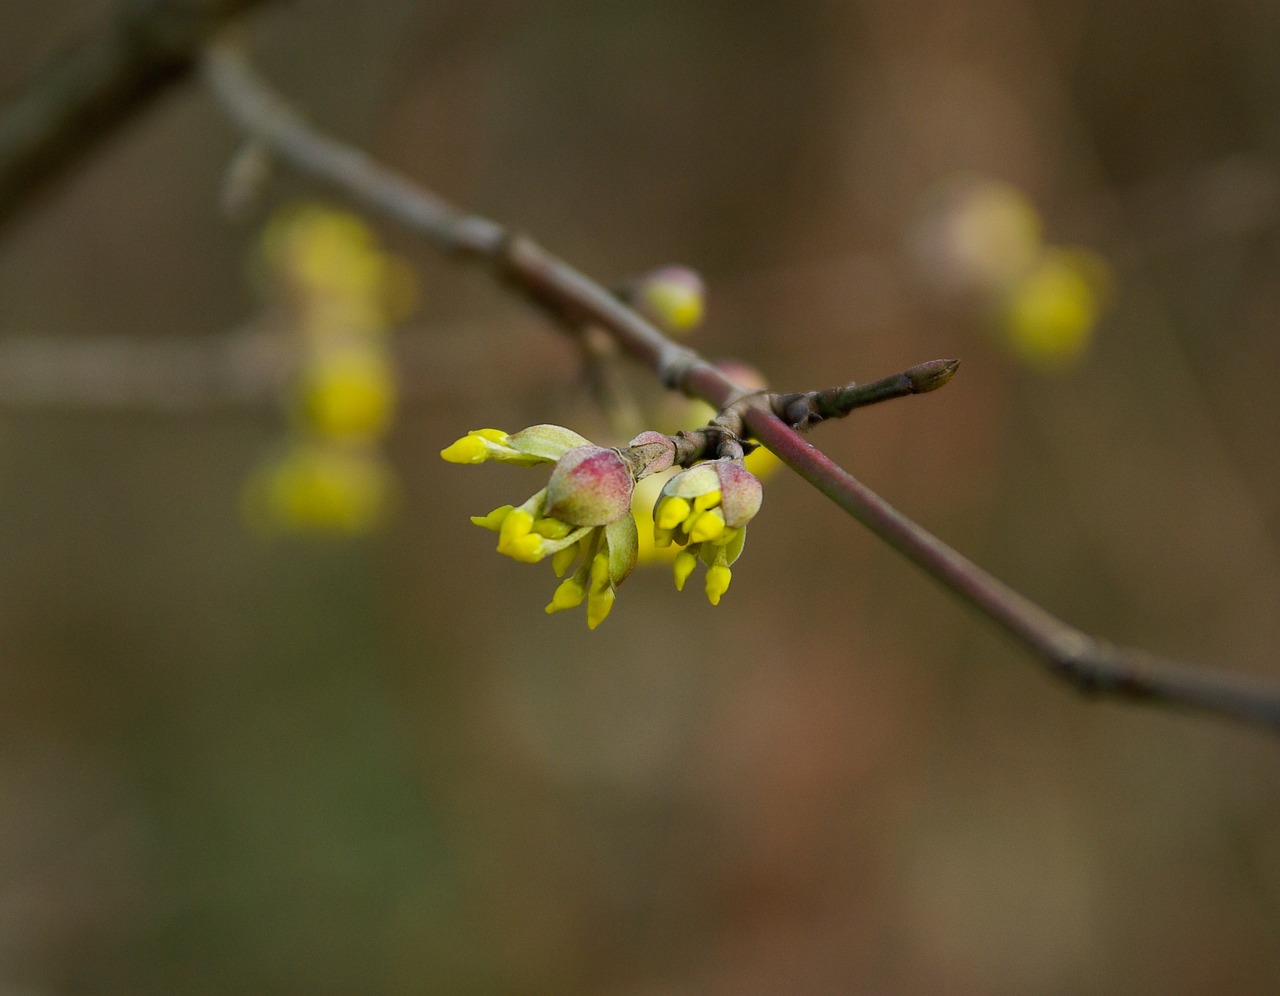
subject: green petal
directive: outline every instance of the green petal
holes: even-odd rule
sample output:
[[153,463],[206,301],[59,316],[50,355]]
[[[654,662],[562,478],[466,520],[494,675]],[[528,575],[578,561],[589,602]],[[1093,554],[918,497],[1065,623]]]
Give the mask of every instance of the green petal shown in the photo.
[[703,544],[700,554],[701,558],[708,566],[717,565],[728,566],[734,563],[741,554],[745,543],[746,529],[742,527],[730,542],[722,546],[711,544]]
[[579,446],[590,445],[590,441],[565,427],[549,424],[540,424],[526,428],[508,436],[504,444],[515,450],[530,463],[556,461],[571,449]]
[[638,552],[638,531],[634,517],[628,514],[604,527],[609,556],[609,577],[612,584],[616,587],[630,574],[636,563]]

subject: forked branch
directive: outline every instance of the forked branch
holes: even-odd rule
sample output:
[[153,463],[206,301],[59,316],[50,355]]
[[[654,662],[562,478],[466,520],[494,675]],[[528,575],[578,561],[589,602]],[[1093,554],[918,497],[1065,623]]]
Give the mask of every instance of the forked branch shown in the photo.
[[498,223],[459,210],[362,153],[319,133],[255,74],[235,47],[218,43],[207,52],[202,69],[208,85],[247,136],[266,145],[282,161],[421,236],[449,256],[485,263],[504,284],[518,289],[573,328],[587,322],[602,329],[669,387],[709,403],[722,413],[715,421],[757,440],[866,527],[1016,639],[1054,673],[1088,695],[1187,708],[1280,731],[1280,685],[1163,659],[1143,651],[1115,647],[1072,627],[1001,582],[888,504],[801,436],[799,431],[859,406],[940,386],[954,373],[955,361],[934,361],[882,381],[802,394],[777,394],[747,390],[687,347],[674,343],[617,296],[524,236],[513,234]]
[[0,222],[8,218],[34,191],[112,132],[171,83],[188,73],[207,39],[231,19],[267,0],[133,0],[118,4],[116,12],[55,57],[21,87],[0,110]]

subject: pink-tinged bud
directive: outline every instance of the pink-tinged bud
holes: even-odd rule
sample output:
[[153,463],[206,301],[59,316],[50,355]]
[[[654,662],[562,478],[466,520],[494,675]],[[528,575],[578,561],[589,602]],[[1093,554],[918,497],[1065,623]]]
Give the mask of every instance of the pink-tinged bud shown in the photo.
[[546,489],[546,516],[561,520],[576,526],[601,526],[609,524],[630,513],[634,479],[630,468],[617,451],[592,445],[572,448],[561,457],[552,473]]
[[717,460],[709,462],[715,467],[719,477],[721,496],[720,506],[727,526],[733,528],[744,526],[756,515],[762,504],[763,490],[759,480],[738,462],[730,460]]
[[650,430],[641,433],[629,442],[624,452],[625,457],[633,468],[637,480],[668,469],[673,465],[675,454],[675,442],[671,437],[655,431]]

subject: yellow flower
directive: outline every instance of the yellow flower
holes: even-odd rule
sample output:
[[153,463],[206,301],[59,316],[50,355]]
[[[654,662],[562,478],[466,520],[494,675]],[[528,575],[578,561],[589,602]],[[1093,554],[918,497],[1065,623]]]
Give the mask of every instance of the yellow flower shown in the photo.
[[550,557],[557,577],[569,576],[559,585],[546,609],[549,614],[586,603],[588,628],[594,629],[607,617],[615,599],[616,589],[635,566],[638,544],[636,524],[630,512],[635,472],[619,451],[596,446],[567,428],[541,424],[512,434],[494,429],[474,430],[444,449],[440,455],[448,462],[468,464],[492,461],[522,464],[555,463],[548,484],[519,506],[503,505],[483,516],[472,517],[472,522],[498,534],[497,551],[520,562],[533,563]]
[[1048,249],[1037,265],[1006,290],[997,307],[998,319],[1009,348],[1023,361],[1043,372],[1052,373],[1068,369],[1083,357],[1089,346],[1094,329],[1103,309],[1109,277],[1107,265],[1100,257],[1083,249]]
[[298,415],[307,428],[323,436],[344,439],[377,439],[384,435],[389,426],[396,403],[396,384],[389,360],[381,352],[358,347],[328,350],[303,370],[298,385]]
[[376,451],[369,448],[312,442],[296,445],[281,458],[264,466],[246,485],[244,499],[246,515],[265,529],[299,533],[358,534],[368,532],[383,521],[396,495],[396,483],[391,471]]
[[703,462],[674,476],[663,487],[653,509],[654,545],[662,547],[674,544],[684,547],[676,556],[673,567],[676,586],[681,591],[700,559],[708,566],[704,589],[711,604],[716,605],[729,586],[731,578],[730,566],[740,555],[744,546],[747,524],[762,505],[761,483],[737,460],[720,459]]

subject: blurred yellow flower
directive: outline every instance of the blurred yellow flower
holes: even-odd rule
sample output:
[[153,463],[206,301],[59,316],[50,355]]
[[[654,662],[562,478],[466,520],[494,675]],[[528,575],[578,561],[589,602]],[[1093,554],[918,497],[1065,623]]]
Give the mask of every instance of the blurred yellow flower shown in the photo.
[[384,520],[396,497],[395,476],[375,449],[310,443],[295,446],[281,457],[263,466],[246,484],[243,497],[244,509],[248,520],[266,531],[311,533],[354,534],[366,533]]
[[252,521],[270,528],[294,531],[356,533],[371,529],[387,515],[396,486],[394,475],[377,448],[394,418],[398,392],[387,332],[410,313],[416,300],[416,281],[406,262],[380,248],[372,228],[357,215],[318,204],[305,204],[280,211],[266,226],[260,241],[261,258],[285,296],[301,348],[300,367],[287,395],[293,421],[286,455],[258,471],[246,486],[245,511]]
[[315,203],[284,209],[270,221],[262,236],[262,253],[272,271],[290,285],[304,315],[304,324],[309,332],[365,333],[380,331],[403,320],[412,312],[417,295],[415,274],[402,259],[379,248],[373,231],[359,216]]
[[1068,371],[1085,356],[1106,303],[1111,276],[1107,263],[1098,255],[1086,249],[1045,243],[1041,218],[1027,195],[1011,184],[989,178],[966,176],[941,183],[928,197],[912,238],[914,259],[925,286],[990,326],[1013,357],[1042,373],[1053,374]]
[[385,434],[393,417],[397,391],[394,375],[388,359],[378,351],[359,348],[346,347],[327,351],[302,371],[296,388],[298,417],[308,430],[327,437],[376,439]]
[[667,471],[646,477],[637,482],[633,494],[632,509],[638,532],[638,545],[637,560],[638,564],[668,563],[674,559],[679,548],[671,544],[660,546],[655,543],[653,509],[663,486],[679,469],[673,468]]
[[1008,346],[1015,356],[1041,372],[1058,373],[1070,368],[1084,356],[1090,344],[1094,329],[1104,305],[1109,277],[1107,264],[1093,253],[1076,249],[1047,249],[1034,268],[1005,291],[997,305],[997,322]]

